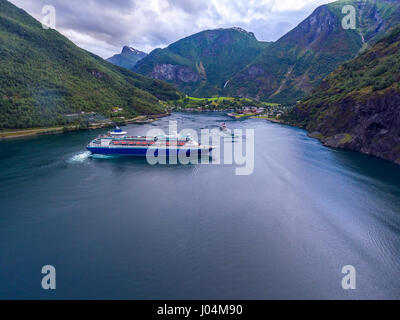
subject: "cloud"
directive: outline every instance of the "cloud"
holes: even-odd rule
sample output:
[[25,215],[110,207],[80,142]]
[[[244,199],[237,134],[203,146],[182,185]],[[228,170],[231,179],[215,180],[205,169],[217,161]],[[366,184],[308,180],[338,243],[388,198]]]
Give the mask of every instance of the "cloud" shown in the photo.
[[254,33],[259,40],[275,41],[309,15],[317,6],[325,3],[332,2],[332,0],[185,0],[91,0],[84,1],[78,0],[9,0],[14,4],[24,9],[38,20],[42,20],[41,9],[46,5],[53,5],[56,10],[56,29],[66,36],[80,47],[106,58],[120,51],[122,46],[129,45],[143,51],[149,52],[157,47],[164,47],[182,38],[205,29],[238,26]]

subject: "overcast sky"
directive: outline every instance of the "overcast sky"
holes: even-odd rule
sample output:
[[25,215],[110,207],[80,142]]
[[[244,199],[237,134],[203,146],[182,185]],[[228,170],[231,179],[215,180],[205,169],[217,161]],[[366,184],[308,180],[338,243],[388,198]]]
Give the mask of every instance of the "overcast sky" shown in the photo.
[[192,34],[207,29],[222,28],[237,26],[253,32],[259,40],[272,41],[276,40],[298,24],[310,14],[319,5],[331,2],[333,0],[9,0],[14,4],[22,8],[39,20],[43,20],[42,9],[45,5],[53,5],[56,10],[56,29],[66,36],[80,47],[106,58],[121,51],[122,46],[128,45],[143,51],[148,52],[158,47],[164,47],[175,41]]

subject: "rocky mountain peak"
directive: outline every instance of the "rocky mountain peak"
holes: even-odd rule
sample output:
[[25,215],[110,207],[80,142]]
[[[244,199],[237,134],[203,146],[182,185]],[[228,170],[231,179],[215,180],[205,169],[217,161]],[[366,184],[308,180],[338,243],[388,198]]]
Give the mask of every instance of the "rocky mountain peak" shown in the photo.
[[138,55],[145,55],[147,54],[134,48],[129,46],[124,46],[122,49],[121,54],[128,54],[133,55],[131,54]]
[[120,54],[116,54],[106,60],[114,64],[128,69],[132,69],[136,64],[136,63],[142,59],[147,56],[147,54],[132,47],[128,46],[124,46]]

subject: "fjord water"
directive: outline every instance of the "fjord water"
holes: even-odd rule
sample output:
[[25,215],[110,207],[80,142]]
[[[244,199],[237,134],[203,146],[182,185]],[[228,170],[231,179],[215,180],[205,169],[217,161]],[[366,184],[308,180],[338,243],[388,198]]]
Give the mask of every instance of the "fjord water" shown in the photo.
[[[253,175],[237,177],[234,165],[148,165],[145,160],[134,158],[90,156],[85,150],[86,143],[103,131],[89,131],[3,142],[0,149],[0,298],[45,298],[212,299],[249,299],[314,298],[323,299],[400,298],[400,166],[361,154],[325,148],[318,141],[308,138],[305,131],[260,120],[230,121],[222,114],[188,114],[178,113],[148,126],[131,125],[124,128],[131,134],[142,134],[154,127],[167,128],[168,120],[177,120],[179,128],[216,128],[221,121],[226,121],[230,128],[255,129],[255,165]],[[57,278],[57,290],[41,290],[41,268],[45,265],[55,265]],[[356,290],[342,290],[342,270],[346,264],[356,267]]]

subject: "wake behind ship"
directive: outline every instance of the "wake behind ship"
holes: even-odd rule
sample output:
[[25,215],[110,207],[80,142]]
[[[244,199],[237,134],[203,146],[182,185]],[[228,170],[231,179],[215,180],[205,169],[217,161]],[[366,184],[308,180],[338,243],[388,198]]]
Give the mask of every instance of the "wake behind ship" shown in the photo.
[[144,136],[128,136],[126,132],[117,127],[114,131],[110,132],[106,135],[101,135],[92,141],[87,145],[87,149],[93,153],[107,155],[119,155],[146,156],[150,150],[151,154],[156,156],[161,155],[169,156],[184,153],[188,156],[191,155],[207,155],[216,147],[209,145],[202,145],[189,136],[183,137],[176,135]]

